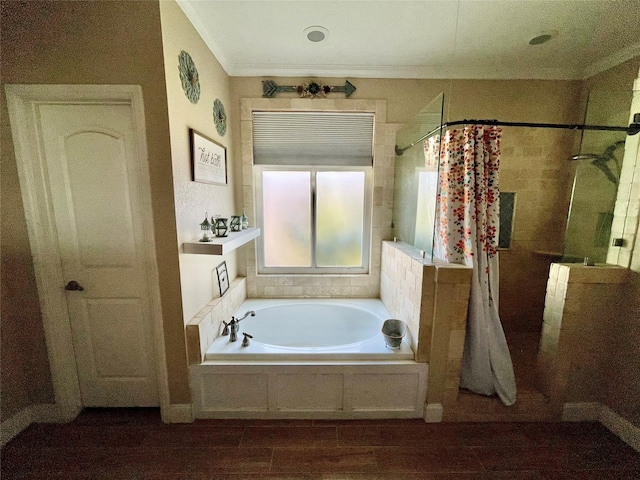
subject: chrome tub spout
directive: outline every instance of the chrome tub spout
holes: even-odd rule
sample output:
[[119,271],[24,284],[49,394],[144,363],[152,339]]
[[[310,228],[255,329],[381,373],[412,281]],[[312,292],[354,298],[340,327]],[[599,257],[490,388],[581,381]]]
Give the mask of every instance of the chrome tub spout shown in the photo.
[[245,314],[238,318],[232,317],[231,321],[227,324],[225,321],[225,329],[222,335],[224,335],[228,328],[229,333],[230,337],[229,342],[233,342],[237,341],[237,334],[239,331],[239,325],[240,321],[244,319],[250,315],[255,317],[255,311],[247,311]]
[[255,311],[251,310],[249,311],[248,311],[240,317],[235,319],[237,320],[235,321],[239,322],[244,319],[248,316],[255,316]]

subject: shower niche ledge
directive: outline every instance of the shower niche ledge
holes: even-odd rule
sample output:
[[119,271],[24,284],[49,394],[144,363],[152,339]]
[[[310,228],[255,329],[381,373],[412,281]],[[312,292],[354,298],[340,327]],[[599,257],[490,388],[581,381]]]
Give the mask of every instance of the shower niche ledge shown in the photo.
[[210,242],[201,242],[197,239],[190,242],[183,242],[183,248],[184,253],[189,254],[221,255],[225,255],[240,247],[246,243],[256,238],[260,235],[260,228],[248,228],[237,232],[229,232],[228,236],[224,237],[214,237]]

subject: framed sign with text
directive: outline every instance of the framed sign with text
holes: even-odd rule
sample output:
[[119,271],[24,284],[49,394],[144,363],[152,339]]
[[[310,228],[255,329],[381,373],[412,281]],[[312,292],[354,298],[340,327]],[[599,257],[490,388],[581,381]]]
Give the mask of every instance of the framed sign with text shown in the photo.
[[192,170],[193,174],[193,181],[197,182],[214,184],[227,185],[227,173],[226,148],[196,131],[190,128]]
[[216,271],[220,290],[220,296],[223,296],[229,288],[229,281],[227,268],[225,260],[221,264],[216,267]]

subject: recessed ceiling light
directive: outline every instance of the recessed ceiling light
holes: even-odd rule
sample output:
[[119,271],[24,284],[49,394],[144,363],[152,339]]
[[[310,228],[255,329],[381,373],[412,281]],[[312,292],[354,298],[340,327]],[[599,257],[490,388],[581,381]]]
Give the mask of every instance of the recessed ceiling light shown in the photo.
[[538,34],[529,41],[529,45],[537,45],[542,44],[547,42],[556,36],[557,36],[558,32],[554,30],[555,31],[550,31],[542,32]]
[[327,38],[329,33],[327,29],[321,26],[310,26],[303,31],[308,40],[315,43],[323,41]]

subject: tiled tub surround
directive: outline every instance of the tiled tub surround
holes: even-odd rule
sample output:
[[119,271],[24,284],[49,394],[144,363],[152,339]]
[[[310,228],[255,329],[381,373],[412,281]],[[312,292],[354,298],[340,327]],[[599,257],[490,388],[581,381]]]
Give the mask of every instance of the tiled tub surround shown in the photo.
[[369,273],[360,275],[257,275],[255,248],[252,244],[243,248],[246,264],[247,290],[249,298],[334,298],[338,297],[365,298],[379,298],[381,245],[383,239],[391,237],[391,223],[393,199],[395,145],[395,132],[399,126],[386,123],[386,100],[318,99],[282,98],[273,99],[260,98],[242,98],[241,103],[242,195],[239,204],[243,205],[243,210],[249,217],[251,226],[255,226],[253,159],[252,111],[304,111],[371,112],[375,114],[374,135],[373,184],[371,251]]
[[427,403],[440,410],[457,401],[461,365],[465,334],[468,299],[472,269],[462,265],[450,264],[436,260],[432,262],[422,257],[419,251],[406,243],[384,241],[382,247],[381,299],[393,317],[403,321],[409,325],[409,340],[416,355],[416,362],[429,362],[429,377]]
[[[335,347],[292,348],[267,346],[259,342],[260,334],[257,330],[249,347],[242,347],[241,333],[237,341],[230,344],[228,336],[218,338],[206,354],[204,361],[191,363],[190,372],[195,418],[305,418],[328,419],[377,418],[418,418],[423,416],[426,397],[428,364],[415,362],[408,344],[398,351],[386,349],[381,335],[368,329],[364,332],[368,337],[372,332],[377,334],[363,341]],[[286,314],[283,303],[313,310],[314,304],[332,308],[338,316],[341,308],[358,306],[371,311],[378,332],[389,313],[378,299],[319,299],[301,300],[251,299],[242,304],[236,313],[254,309],[257,315],[246,319],[259,322],[261,314],[268,320],[264,309],[275,308]],[[299,328],[306,330],[313,328],[308,323],[310,319],[298,314],[288,320],[277,315],[280,324],[299,324]],[[315,321],[322,325],[331,314],[323,310],[322,316]],[[202,356],[200,350],[189,357],[194,359]],[[240,322],[240,332],[249,324]]]
[[229,289],[223,297],[215,298],[204,307],[199,312],[194,318],[190,320],[186,326],[186,334],[188,361],[190,365],[199,363],[204,360],[204,355],[207,349],[220,334],[222,331],[222,321],[228,321],[232,315],[247,298],[246,285],[246,279],[243,277],[237,277],[231,284]]
[[612,323],[619,321],[619,309],[623,292],[626,287],[629,271],[624,268],[610,265],[584,266],[580,264],[551,264],[545,305],[544,320],[538,358],[540,389],[553,401],[559,403],[602,403],[607,390],[606,383],[609,375],[607,357],[610,350],[609,339],[616,326]]

